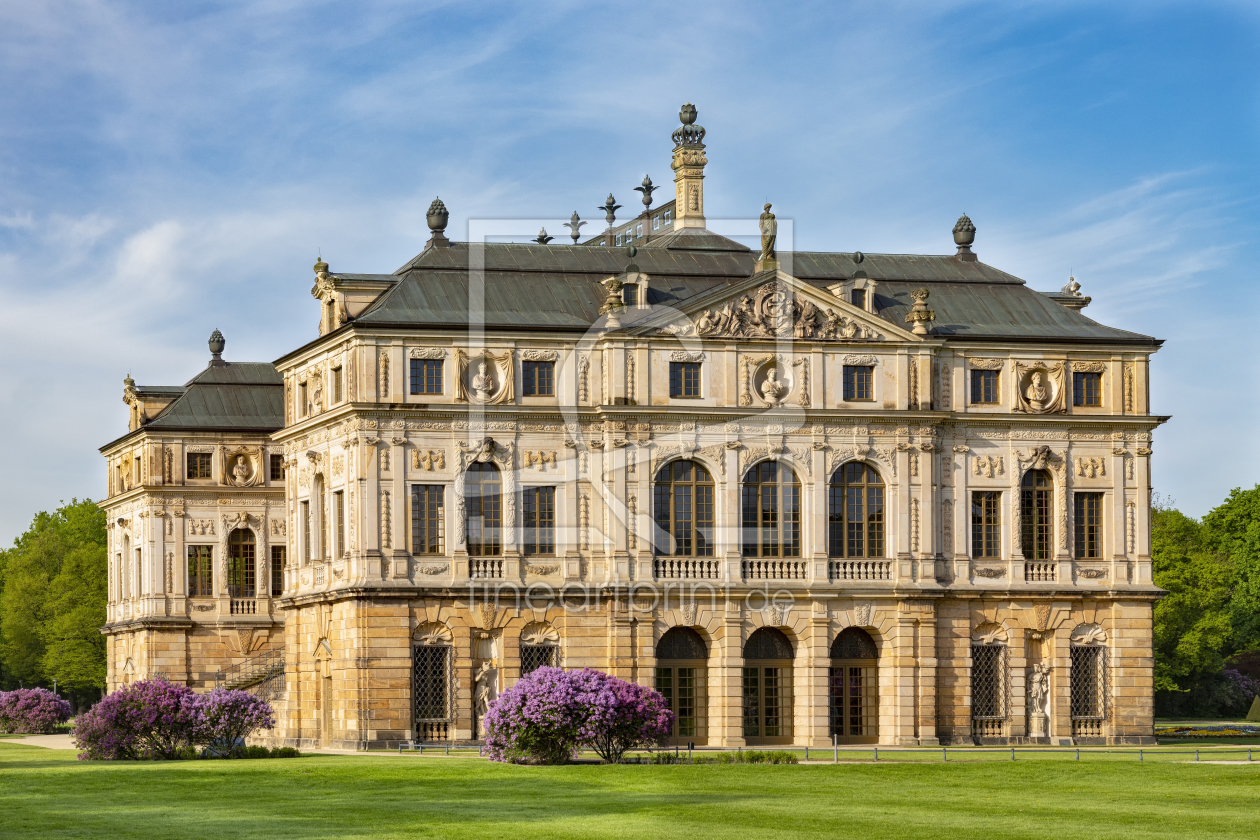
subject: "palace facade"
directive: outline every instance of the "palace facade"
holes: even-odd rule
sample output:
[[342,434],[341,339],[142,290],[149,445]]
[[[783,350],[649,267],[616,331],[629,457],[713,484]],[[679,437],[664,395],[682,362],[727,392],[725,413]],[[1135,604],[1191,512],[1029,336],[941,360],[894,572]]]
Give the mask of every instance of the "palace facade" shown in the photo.
[[221,683],[266,690],[280,713],[273,741],[300,746],[387,747],[403,740],[477,740],[487,704],[539,665],[599,669],[658,688],[677,712],[676,742],[727,746],[769,744],[1143,743],[1153,741],[1152,583],[1149,538],[1151,432],[1164,420],[1149,409],[1148,364],[1160,341],[1091,321],[1077,283],[1046,294],[976,258],[974,225],[964,215],[952,229],[955,254],[917,256],[780,250],[770,205],[759,218],[760,251],[708,230],[704,213],[705,133],[688,105],[673,136],[674,199],[652,211],[647,187],[641,217],[615,227],[610,195],[606,235],[581,243],[574,213],[571,244],[457,243],[446,238],[447,209],[436,200],[427,215],[432,236],[420,254],[392,274],[339,273],[315,263],[319,335],[272,364],[225,363],[217,333],[210,366],[183,387],[126,387],[131,431],[102,449],[110,468],[109,687],[159,673],[202,689]]

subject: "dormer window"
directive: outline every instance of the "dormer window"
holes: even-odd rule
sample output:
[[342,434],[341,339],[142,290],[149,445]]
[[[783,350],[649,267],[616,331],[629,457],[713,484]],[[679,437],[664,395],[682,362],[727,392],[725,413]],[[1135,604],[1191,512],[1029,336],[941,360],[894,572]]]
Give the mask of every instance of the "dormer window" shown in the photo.
[[866,310],[866,297],[867,293],[865,289],[856,289],[856,288],[851,291],[850,302],[853,306]]
[[672,220],[673,212],[671,209],[665,209],[662,214],[662,219],[663,223],[667,225],[671,224]]
[[623,302],[628,306],[634,306],[638,304],[639,300],[639,288],[637,284],[627,284],[622,287]]

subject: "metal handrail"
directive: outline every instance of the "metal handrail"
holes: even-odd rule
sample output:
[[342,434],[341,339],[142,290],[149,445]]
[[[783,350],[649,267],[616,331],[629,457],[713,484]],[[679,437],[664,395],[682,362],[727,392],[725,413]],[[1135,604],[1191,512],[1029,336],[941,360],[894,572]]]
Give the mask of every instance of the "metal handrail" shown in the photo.
[[255,685],[284,672],[284,657],[282,649],[274,649],[225,668],[215,673],[215,688],[223,687],[237,689]]

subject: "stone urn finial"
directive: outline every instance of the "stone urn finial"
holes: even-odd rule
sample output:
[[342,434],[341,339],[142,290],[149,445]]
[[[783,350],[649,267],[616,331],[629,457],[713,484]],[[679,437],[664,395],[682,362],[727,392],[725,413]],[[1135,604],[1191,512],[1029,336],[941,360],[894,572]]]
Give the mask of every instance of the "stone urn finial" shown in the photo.
[[975,242],[976,226],[964,212],[957,221],[952,231],[954,240],[958,247],[956,256],[965,259],[976,260],[970,246]]
[[444,233],[449,220],[449,212],[440,197],[436,197],[429,207],[426,216],[426,221],[432,233],[428,245],[434,245],[449,242]]
[[927,335],[930,331],[930,325],[935,319],[935,312],[927,308],[926,301],[931,293],[925,288],[920,288],[911,292],[914,303],[911,309],[905,316],[905,322],[913,324],[912,332],[917,335]]
[[208,346],[212,354],[211,366],[224,366],[226,363],[222,360],[221,355],[225,347],[225,339],[221,332],[216,328],[212,333],[208,341]]

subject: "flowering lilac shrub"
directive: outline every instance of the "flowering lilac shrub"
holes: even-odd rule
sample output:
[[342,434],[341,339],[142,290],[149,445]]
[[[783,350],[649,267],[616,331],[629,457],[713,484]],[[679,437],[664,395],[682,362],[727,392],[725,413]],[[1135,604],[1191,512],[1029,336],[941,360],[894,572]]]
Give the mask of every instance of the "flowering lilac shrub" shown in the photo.
[[259,729],[271,729],[274,725],[274,714],[271,705],[257,696],[244,691],[219,688],[198,697],[197,702],[200,716],[197,742],[206,744],[212,754],[233,756],[242,748],[244,739]]
[[658,743],[669,734],[674,717],[661,694],[592,669],[569,672],[545,666],[524,677],[492,703],[483,720],[488,756],[495,761],[561,764],[571,760],[581,746],[591,747],[607,761],[618,762],[627,750]]
[[71,712],[71,705],[51,691],[43,688],[33,688],[0,693],[0,732],[18,734],[44,734],[53,732],[57,724],[62,723],[69,719]]

